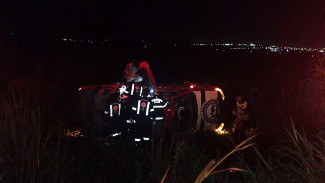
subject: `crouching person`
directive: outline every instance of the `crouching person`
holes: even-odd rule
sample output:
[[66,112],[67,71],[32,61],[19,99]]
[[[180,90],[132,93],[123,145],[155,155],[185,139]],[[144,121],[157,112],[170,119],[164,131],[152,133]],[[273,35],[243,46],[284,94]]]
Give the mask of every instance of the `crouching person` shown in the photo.
[[242,98],[244,97],[238,96],[236,98],[236,106],[233,108],[232,113],[232,114],[236,116],[236,117],[233,123],[232,130],[234,137],[236,141],[241,141],[244,137],[245,139],[245,129],[247,125],[248,124],[246,124],[249,119],[249,114],[247,106],[248,105],[247,101],[246,101]]

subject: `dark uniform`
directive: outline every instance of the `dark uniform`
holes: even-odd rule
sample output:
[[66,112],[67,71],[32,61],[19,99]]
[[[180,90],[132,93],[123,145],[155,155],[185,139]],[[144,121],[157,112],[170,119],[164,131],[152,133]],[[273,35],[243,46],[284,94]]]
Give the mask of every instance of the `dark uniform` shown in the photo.
[[128,124],[132,124],[133,122],[131,118],[131,113],[132,113],[131,109],[133,104],[138,100],[140,99],[143,93],[143,87],[136,83],[132,82],[127,85],[129,86],[126,86],[125,91],[123,95],[126,96],[125,103],[126,108],[125,113],[125,119]]
[[104,117],[104,121],[106,125],[105,132],[106,130],[106,133],[109,137],[109,139],[113,140],[122,135],[123,132],[124,134],[126,123],[125,125],[125,121],[123,119],[124,109],[123,111],[124,107],[123,103],[120,102],[119,98],[116,98],[106,105],[105,110],[103,113]]
[[153,106],[147,96],[147,92],[144,92],[144,96],[135,101],[134,102],[131,109],[131,121],[132,123],[131,130],[134,136],[134,141],[139,142],[143,140],[145,141],[149,141],[151,137],[151,127],[152,123],[151,116],[151,112],[153,108]]
[[164,111],[166,108],[168,104],[168,103],[165,99],[159,96],[156,96],[152,99],[151,100],[153,107],[152,111],[151,109],[152,115],[152,120],[158,123],[163,121],[164,119]]
[[151,110],[151,116],[150,116],[153,122],[152,125],[152,136],[157,139],[158,139],[161,137],[163,129],[163,123],[165,116],[165,109],[167,108],[168,104],[168,102],[163,98],[157,95],[155,97],[151,99],[151,102],[153,107]]

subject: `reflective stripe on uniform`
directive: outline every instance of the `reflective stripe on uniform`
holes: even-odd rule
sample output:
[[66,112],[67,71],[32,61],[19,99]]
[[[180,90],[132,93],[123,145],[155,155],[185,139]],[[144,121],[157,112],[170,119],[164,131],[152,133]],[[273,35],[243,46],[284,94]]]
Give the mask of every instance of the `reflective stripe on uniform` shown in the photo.
[[121,132],[112,134],[110,135],[113,137],[121,135]]
[[156,117],[155,120],[163,120],[163,117]]
[[140,111],[140,100],[138,100],[138,104],[137,113],[138,115]]
[[151,139],[148,137],[143,137],[143,140],[148,141]]
[[134,91],[134,84],[132,84],[131,95],[133,95]]
[[121,105],[122,104],[118,104],[119,108],[118,116],[119,114],[120,116]]
[[153,108],[165,108],[167,106],[168,102],[167,101],[165,105],[154,106]]
[[112,109],[112,105],[110,105],[110,115],[112,118],[113,114]]
[[153,99],[151,101],[155,103],[159,103],[163,102],[163,100],[158,98]]
[[124,85],[119,88],[120,94],[121,95],[124,93],[128,93],[130,92],[126,91],[126,86]]
[[147,107],[146,111],[146,115],[147,117],[149,113],[149,109],[150,103],[149,101]]
[[142,94],[143,87],[141,87],[139,96],[143,95]]
[[109,114],[109,112],[108,111],[104,111],[105,114]]
[[134,139],[136,142],[140,142],[142,140],[140,138],[136,138]]

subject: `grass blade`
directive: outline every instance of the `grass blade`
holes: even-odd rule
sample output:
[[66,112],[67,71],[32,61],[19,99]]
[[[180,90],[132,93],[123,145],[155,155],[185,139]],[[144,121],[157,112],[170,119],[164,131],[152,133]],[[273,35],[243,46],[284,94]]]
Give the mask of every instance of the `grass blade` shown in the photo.
[[167,175],[170,168],[170,166],[169,166],[165,174],[164,175],[164,176],[160,183],[164,183],[165,180]]

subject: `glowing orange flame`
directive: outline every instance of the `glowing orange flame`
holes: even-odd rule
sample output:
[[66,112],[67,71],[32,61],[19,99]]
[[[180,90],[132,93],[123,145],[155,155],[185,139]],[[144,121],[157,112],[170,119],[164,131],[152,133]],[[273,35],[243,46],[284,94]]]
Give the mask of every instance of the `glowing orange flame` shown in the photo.
[[223,129],[224,125],[224,123],[220,123],[222,124],[214,131],[219,135],[224,135],[229,134],[229,132]]
[[221,95],[223,100],[225,100],[225,96],[223,92],[220,88],[215,88],[216,91],[220,92]]
[[65,130],[64,131],[64,135],[67,136],[73,137],[77,137],[81,136],[81,131],[79,130],[70,131],[69,129]]

